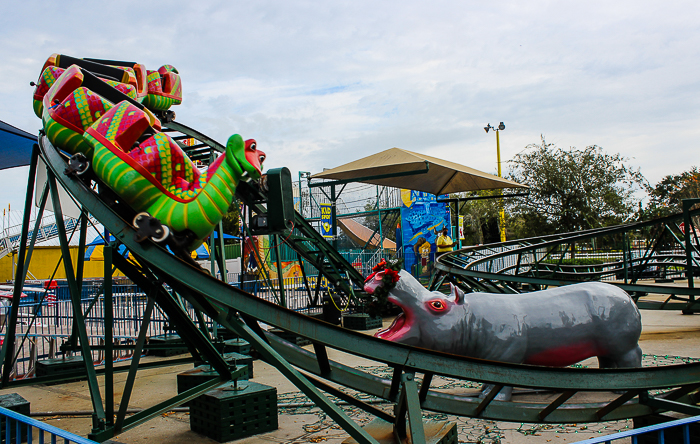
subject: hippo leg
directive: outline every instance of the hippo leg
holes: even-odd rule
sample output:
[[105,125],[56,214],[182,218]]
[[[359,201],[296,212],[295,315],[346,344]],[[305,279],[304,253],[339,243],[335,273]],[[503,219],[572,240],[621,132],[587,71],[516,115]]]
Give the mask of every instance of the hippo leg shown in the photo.
[[614,361],[610,356],[598,356],[599,368],[616,368]]
[[638,345],[625,353],[618,355],[599,356],[598,359],[600,368],[637,368],[641,367],[642,353],[641,349]]
[[[504,386],[496,396],[494,399],[500,401],[511,401],[513,386]],[[478,398],[485,398],[490,392],[494,388],[494,384],[483,384],[481,392]]]

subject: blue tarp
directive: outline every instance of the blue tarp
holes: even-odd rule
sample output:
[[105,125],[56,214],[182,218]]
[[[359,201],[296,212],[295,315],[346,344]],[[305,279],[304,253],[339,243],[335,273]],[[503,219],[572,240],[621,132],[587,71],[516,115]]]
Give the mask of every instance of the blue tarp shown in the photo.
[[197,259],[209,259],[210,255],[209,252],[205,246],[205,244],[202,244],[195,250],[197,255]]
[[[85,260],[90,260],[93,254],[97,253],[99,260],[104,260],[102,254],[98,247],[106,245],[103,236],[97,236],[94,240],[86,245]],[[209,253],[204,244],[203,244],[195,250],[197,259],[209,259]],[[118,252],[128,258],[128,252],[123,244],[119,246]],[[116,240],[114,236],[110,234],[109,241],[113,242]],[[168,251],[172,252],[169,247],[166,247]]]
[[0,170],[15,167],[29,165],[31,158],[32,147],[37,141],[37,137],[27,132],[10,125],[4,122],[0,121]]
[[[86,246],[105,245],[106,245],[106,243],[103,236],[98,236],[91,242],[86,244]],[[109,242],[115,242],[116,238],[112,235],[110,233],[109,238]]]
[[[209,252],[206,247],[205,244],[201,244],[193,253],[196,253],[196,256],[192,255],[193,259],[201,259],[199,260],[209,259],[210,255]],[[171,253],[173,253],[169,246],[166,246],[166,249]]]
[[[240,239],[242,238],[238,237],[224,233],[223,235],[223,239],[227,239],[242,240]],[[214,239],[218,239],[218,233],[219,232],[215,231],[211,233]]]
[[[105,239],[101,236],[97,236],[94,240],[86,245],[86,252],[85,250],[84,260],[88,261],[93,260],[104,260],[104,254],[102,250],[104,245],[106,245]],[[128,257],[128,252],[125,245],[121,244],[118,248],[118,253],[125,257]],[[113,242],[116,240],[114,236],[110,235],[109,242]],[[93,255],[96,255],[97,259],[93,259]]]

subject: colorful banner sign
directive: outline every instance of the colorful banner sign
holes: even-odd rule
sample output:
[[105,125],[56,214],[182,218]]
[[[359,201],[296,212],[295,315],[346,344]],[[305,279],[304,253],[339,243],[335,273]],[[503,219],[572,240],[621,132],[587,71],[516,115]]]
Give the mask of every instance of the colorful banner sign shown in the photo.
[[458,238],[461,240],[465,240],[464,229],[464,216],[459,214],[458,219]]
[[445,227],[450,227],[449,207],[444,203],[437,202],[434,194],[411,190],[401,190],[402,203],[401,212],[401,222],[402,248],[404,260],[404,268],[415,276],[421,278],[430,276],[435,258],[437,233]]
[[320,203],[319,205],[321,213],[321,233],[324,238],[333,238],[332,203]]
[[[281,263],[282,267],[283,279],[298,278],[302,277],[302,272],[299,263],[295,261],[282,261]],[[269,274],[271,279],[275,279],[278,277],[277,270],[277,262],[272,262],[269,270]],[[294,282],[285,282],[285,286],[286,285],[294,284]]]

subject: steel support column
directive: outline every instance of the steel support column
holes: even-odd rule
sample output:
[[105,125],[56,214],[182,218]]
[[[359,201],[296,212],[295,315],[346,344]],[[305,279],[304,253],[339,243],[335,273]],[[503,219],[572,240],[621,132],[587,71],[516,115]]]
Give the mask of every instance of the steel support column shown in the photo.
[[93,426],[93,431],[104,430],[105,424],[105,412],[103,408],[99,387],[93,362],[81,304],[81,296],[73,269],[69,246],[64,224],[57,184],[53,172],[47,171],[48,180],[60,242],[66,276],[70,292],[73,312],[73,323],[77,328],[81,352],[86,369],[89,388],[94,411]]
[[264,340],[258,336],[233,312],[229,312],[226,316],[222,316],[221,323],[237,333],[257,350],[267,362],[275,366],[279,371],[346,431],[352,437],[362,444],[380,444],[375,439],[350,418],[337,406],[326,397],[306,378],[283,358]]
[[411,372],[401,375],[401,389],[398,402],[395,406],[395,413],[394,434],[397,442],[403,442],[406,437],[406,423],[407,419],[412,444],[426,444],[418,391],[415,381],[415,374]]
[[[24,272],[25,268],[26,246],[27,242],[34,188],[38,159],[38,144],[33,146],[30,164],[29,177],[25,199],[24,214],[20,240],[12,303],[10,313],[10,317],[7,323],[7,333],[0,352],[0,358],[3,363],[2,381],[0,387],[4,387],[8,384],[10,375],[15,359],[14,354],[17,320],[19,309],[19,304],[26,274]],[[8,359],[11,354],[12,358]]]
[[107,232],[107,245],[104,246],[104,268],[103,290],[105,333],[105,350],[104,354],[105,364],[105,407],[106,423],[107,427],[113,426],[114,422],[114,376],[113,371],[114,363],[113,348],[114,342],[113,327],[113,304],[112,281],[112,259],[113,249],[109,241],[109,235]]

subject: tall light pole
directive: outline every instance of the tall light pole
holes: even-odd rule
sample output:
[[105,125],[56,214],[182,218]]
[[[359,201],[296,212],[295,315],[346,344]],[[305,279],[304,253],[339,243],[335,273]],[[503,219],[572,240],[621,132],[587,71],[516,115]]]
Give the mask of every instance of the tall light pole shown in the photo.
[[309,172],[305,172],[299,171],[299,204],[299,208],[298,210],[299,214],[304,215],[303,208],[302,183],[302,179],[306,179],[308,181],[311,175],[311,173]]
[[[497,167],[498,177],[502,177],[501,166],[500,147],[499,132],[505,129],[505,125],[501,121],[497,128],[490,125],[490,123],[484,128],[487,134],[491,130],[496,131],[497,151]],[[506,242],[505,225],[505,218],[503,201],[502,196],[499,200],[499,222],[500,238],[501,242]],[[502,195],[502,189],[499,190],[499,195]]]

